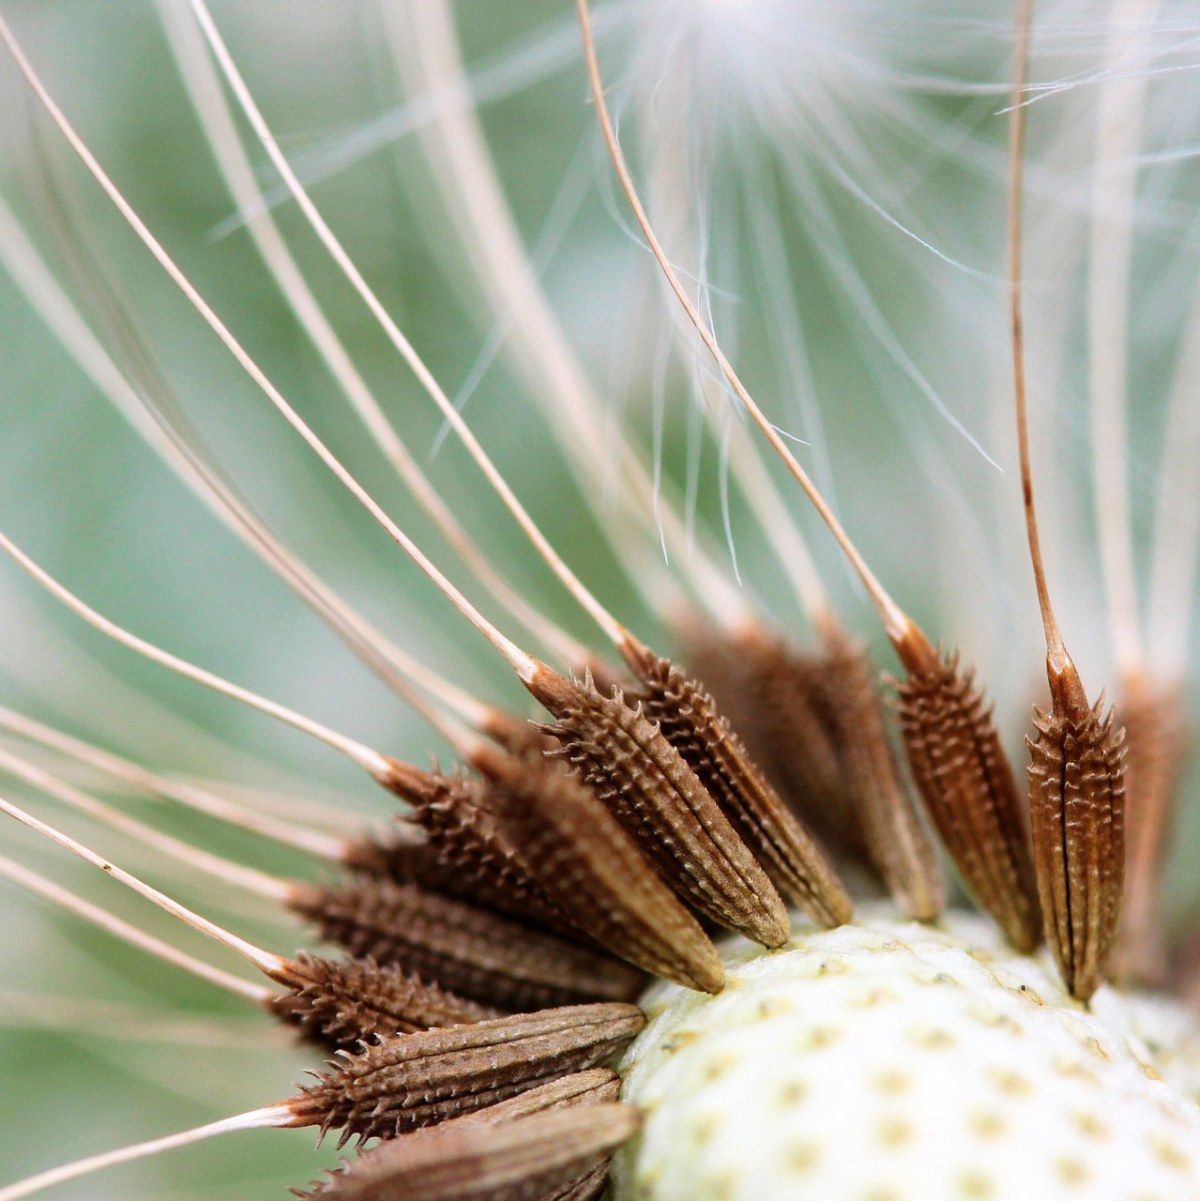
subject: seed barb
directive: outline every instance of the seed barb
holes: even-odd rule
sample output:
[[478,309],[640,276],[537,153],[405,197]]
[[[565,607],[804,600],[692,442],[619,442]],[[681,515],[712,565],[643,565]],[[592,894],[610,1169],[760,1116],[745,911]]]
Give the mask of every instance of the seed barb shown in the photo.
[[901,730],[910,769],[936,828],[973,899],[999,923],[1009,941],[1019,950],[1030,952],[1041,942],[1042,930],[1036,882],[1022,807],[1012,769],[1002,746],[992,716],[970,674],[960,669],[957,655],[939,656],[926,642],[924,652],[912,655],[906,680],[896,683]]
[[1161,987],[1168,982],[1167,952],[1162,911],[1162,863],[1172,822],[1175,794],[1190,741],[1183,700],[1176,688],[1161,688],[1139,673],[1126,679],[1116,708],[1126,731],[1125,835],[1126,855],[1124,896],[1112,974],[1120,982]]
[[1033,847],[1047,938],[1070,993],[1086,1002],[1103,982],[1117,935],[1124,870],[1124,833],[1123,730],[1113,728],[1111,712],[1103,716],[1103,697],[1089,709],[1076,673],[1074,704],[1057,701],[1050,714],[1035,710],[1036,738],[1026,740],[1032,756],[1029,771]]
[[297,1194],[308,1201],[547,1201],[588,1195],[580,1187],[606,1168],[609,1156],[635,1133],[639,1123],[638,1111],[631,1106],[609,1103],[541,1112],[498,1125],[490,1123],[451,1124],[394,1138],[348,1164],[310,1192]]
[[338,1047],[351,1047],[365,1039],[478,1021],[501,1016],[498,1010],[461,998],[396,967],[358,959],[335,960],[302,952],[270,976],[288,990],[271,998],[265,1007],[278,1018],[300,1028],[311,1039]]
[[[622,189],[631,206],[640,229],[670,287],[727,384],[807,496],[870,595],[887,634],[908,670],[913,671],[913,651],[922,651],[917,657],[917,671],[938,661],[926,636],[884,588],[813,482],[755,400],[724,353],[709,323],[691,298],[653,228],[619,144],[609,111],[597,58],[588,0],[575,0],[583,37],[584,55],[590,89],[605,144]],[[957,755],[976,753],[988,757],[978,763],[955,763],[957,783],[986,783],[991,776],[1012,774],[1007,765],[998,769],[991,756],[1001,748],[993,731],[982,743],[967,738],[953,748]],[[914,764],[914,779],[922,793],[933,786],[933,792],[925,797],[934,813],[947,813],[946,801],[928,764],[922,763],[920,772]],[[958,798],[970,806],[992,810],[997,796],[986,793]],[[964,717],[967,726],[982,732],[982,723],[992,723],[981,707]],[[925,743],[931,733],[920,728],[925,714],[917,712],[915,729]],[[1028,945],[1030,934],[1017,928],[1018,945]],[[1003,904],[997,916],[1012,918]],[[1026,906],[1028,897],[1017,900],[1016,907]],[[930,664],[921,663],[927,650]]]
[[570,681],[541,664],[526,686],[557,720],[544,728],[561,742],[563,755],[583,780],[650,855],[678,893],[700,913],[767,946],[782,946],[789,935],[788,911],[773,884],[697,776],[641,709],[629,706],[617,688],[607,698],[598,692],[588,674],[582,683]]
[[715,702],[701,684],[687,677],[682,670],[631,637],[626,640],[627,661],[641,683],[635,694],[647,718],[657,722],[663,735],[695,773],[747,845],[753,851],[783,898],[804,908],[819,924],[832,927],[850,920],[853,904],[828,860],[748,756],[739,738],[717,712]]
[[704,931],[657,874],[652,863],[593,792],[532,747],[519,757],[495,751],[477,756],[477,765],[489,775],[493,786],[491,796],[499,823],[530,861],[538,864],[542,886],[585,932],[609,950],[644,969],[693,989],[715,993],[723,987],[724,973],[718,954]]
[[504,836],[490,810],[484,782],[459,773],[428,773],[396,760],[386,786],[413,806],[411,820],[426,834],[426,842],[409,862],[418,857],[424,862],[418,870],[418,882],[492,910],[560,932],[570,929],[570,923],[548,897],[514,841]]
[[757,625],[729,633],[707,626],[695,625],[685,631],[687,659],[710,688],[722,710],[756,759],[768,772],[784,800],[830,851],[863,866],[869,866],[859,816],[850,802],[838,751],[816,700],[817,679],[823,668],[817,655],[800,653]]
[[295,1125],[318,1126],[322,1132],[340,1128],[342,1144],[352,1138],[389,1137],[487,1107],[555,1078],[601,1065],[642,1029],[646,1021],[640,1010],[629,1004],[596,1004],[553,1009],[382,1039],[354,1054],[342,1053],[338,1062],[289,1102]]
[[352,954],[399,966],[460,995],[510,1011],[596,1000],[629,1000],[640,992],[644,979],[639,971],[590,947],[581,946],[420,887],[362,875],[335,887],[298,886],[294,891],[292,907],[320,928],[323,937],[347,948]]
[[457,997],[368,959],[337,961],[301,953],[292,960],[264,950],[191,911],[73,839],[0,798],[0,809],[98,868],[180,920],[245,958],[267,977],[288,990],[283,995],[249,985],[179,952],[0,856],[0,874],[7,875],[119,937],[251,1000],[282,1020],[297,1025],[308,1038],[325,1045],[353,1045],[366,1038],[408,1030],[473,1021],[498,1015],[497,1011]]
[[901,774],[887,731],[875,673],[863,643],[831,620],[821,630],[821,643],[810,685],[814,699],[840,763],[845,787],[861,827],[869,858],[904,911],[918,920],[934,920],[945,906],[945,893],[937,851]]
[[618,1101],[621,1090],[621,1076],[610,1068],[600,1067],[574,1073],[554,1079],[495,1105],[450,1120],[444,1126],[457,1126],[461,1124],[483,1122],[494,1123],[511,1121],[552,1109],[581,1105],[591,1105]]
[[1046,668],[1052,703],[1049,714],[1035,709],[1036,738],[1028,741],[1032,757],[1029,770],[1031,830],[1046,935],[1070,993],[1085,1003],[1104,980],[1117,935],[1124,870],[1124,730],[1113,729],[1111,713],[1103,717],[1103,696],[1091,707],[1053,612],[1041,549],[1031,467],[1022,307],[1021,220],[1025,107],[1021,100],[1027,78],[1032,0],[1018,0],[1009,127],[1009,186],[1008,209],[1009,300],[1014,377],[1014,400],[1026,530],[1046,645]]

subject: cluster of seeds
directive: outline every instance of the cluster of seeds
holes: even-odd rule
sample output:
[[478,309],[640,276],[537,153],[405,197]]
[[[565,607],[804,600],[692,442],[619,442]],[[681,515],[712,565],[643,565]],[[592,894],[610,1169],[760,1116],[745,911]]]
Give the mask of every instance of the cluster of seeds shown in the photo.
[[[1087,697],[1054,620],[1042,569],[1028,460],[1019,299],[1020,105],[1013,120],[1013,283],[1018,419],[1030,543],[1046,634],[1051,710],[1037,713],[1026,804],[983,695],[955,653],[943,654],[887,594],[744,387],[661,249],[623,160],[605,104],[586,0],[578,3],[592,93],[618,176],[667,279],[727,381],[819,510],[876,604],[906,675],[895,687],[909,791],[870,663],[859,643],[826,611],[811,651],[788,648],[755,622],[722,627],[689,614],[679,629],[706,683],[644,645],[597,602],[546,541],[451,406],[446,415],[542,554],[619,652],[628,674],[618,676],[582,647],[564,675],[522,649],[462,596],[295,413],[130,209],[51,98],[3,21],[0,34],[51,118],[151,251],[299,435],[506,660],[549,719],[532,725],[402,667],[405,688],[462,758],[455,771],[425,770],[371,750],[153,647],[91,610],[1,534],[8,555],[86,621],[145,655],[303,729],[348,756],[407,806],[391,830],[324,842],[295,822],[259,828],[344,869],[322,885],[254,873],[157,835],[10,755],[3,765],[31,785],[276,904],[343,951],[280,957],[222,929],[9,801],[0,808],[244,957],[272,983],[250,986],[176,954],[174,961],[244,995],[335,1058],[296,1094],[200,1130],[98,1157],[0,1188],[0,1201],[190,1139],[252,1127],[309,1128],[359,1145],[358,1155],[299,1195],[318,1201],[590,1201],[610,1184],[620,1201],[991,1199],[1054,1195],[1168,1201],[1193,1196],[1200,1174],[1195,1033],[1176,1009],[1170,1047],[1149,1047],[1151,1023],[1104,985],[1116,963],[1136,983],[1148,979],[1140,942],[1153,930],[1159,858],[1182,739],[1132,721],[1128,781],[1121,724]],[[371,640],[218,480],[178,428],[167,439],[224,514],[351,643]],[[0,872],[152,951],[170,950],[5,859]],[[128,781],[138,769],[13,716],[3,726]],[[274,147],[201,0],[193,0],[199,25],[251,125]],[[995,922],[943,913],[946,889],[931,825],[972,901]],[[849,876],[893,898],[855,918]],[[142,776],[141,786],[215,813],[212,801]],[[1020,15],[1014,98],[1020,100],[1029,15]],[[1144,811],[1126,867],[1125,805]],[[1139,905],[1121,925],[1125,872]],[[313,209],[309,219],[335,255],[345,255]]]

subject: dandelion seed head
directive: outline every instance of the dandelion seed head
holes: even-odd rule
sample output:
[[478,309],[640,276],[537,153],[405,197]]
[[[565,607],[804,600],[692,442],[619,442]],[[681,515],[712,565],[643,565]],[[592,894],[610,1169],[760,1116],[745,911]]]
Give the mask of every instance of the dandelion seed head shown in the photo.
[[736,1201],[887,1196],[902,1201],[1067,1196],[1184,1198],[1200,1180],[1200,1023],[1179,1005],[1170,1017],[1107,989],[1089,1012],[1068,998],[1047,957],[1018,956],[997,938],[994,927],[971,915],[953,912],[931,927],[899,922],[887,906],[863,906],[853,924],[830,932],[799,929],[786,949],[765,956],[739,944],[725,947],[729,983],[724,993],[711,999],[659,985],[643,1001],[652,1022],[625,1055],[623,1096],[646,1111],[643,1130],[616,1160],[614,1197],[672,1201],[711,1196]]
[[[621,0],[597,6],[599,49],[620,134],[672,263],[790,445],[833,497],[872,564],[945,646],[965,645],[1007,744],[1018,745],[1041,663],[1013,484],[978,451],[1009,465],[1010,398],[995,258],[1010,25],[1008,5],[887,4],[881,0]],[[596,150],[573,30],[560,4],[425,0],[341,9],[303,0],[249,11],[213,3],[214,18],[289,159],[320,142],[312,196],[450,396],[466,380],[471,424],[587,587],[627,598],[618,619],[686,641],[675,617],[693,593],[713,620],[698,637],[737,657],[739,620],[799,651],[825,600],[856,637],[870,629],[827,541],[753,448],[743,414],[661,283]],[[622,1101],[643,1111],[644,1131],[617,1157],[615,1201],[1010,1201],[1032,1197],[1193,1201],[1200,1178],[1200,1030],[1179,1000],[1100,987],[1087,1009],[1067,996],[1048,954],[1017,956],[987,919],[958,911],[922,927],[861,899],[854,923],[819,933],[794,913],[792,942],[769,954],[732,939],[723,948],[729,986],[712,999],[659,982],[640,1001],[652,1023],[623,1061]],[[1176,577],[1193,575],[1195,405],[1159,416],[1177,345],[1196,343],[1195,218],[1188,206],[1195,23],[1178,5],[1046,5],[1043,71],[1028,112],[1049,131],[1032,141],[1029,294],[1038,381],[1035,453],[1054,467],[1052,585],[1090,685],[1112,678],[1113,649],[1098,574],[1088,457],[1087,322],[1078,293],[1095,217],[1114,217],[1093,121],[1107,81],[1147,83],[1145,133],[1115,166],[1139,166],[1129,233],[1138,269],[1117,334],[1128,336],[1133,498],[1149,499],[1159,466],[1176,480],[1158,543]],[[19,434],[6,443],[5,511],[73,583],[104,607],[212,666],[424,768],[439,742],[362,674],[273,578],[267,594],[163,472],[146,484],[106,449],[129,431],[87,434],[98,382],[76,379],[57,338],[11,337]],[[434,534],[367,442],[242,229],[214,245],[203,234],[231,210],[260,216],[269,206],[226,194],[202,140],[215,121],[154,100],[135,67],[162,49],[162,30],[133,23],[133,5],[109,8],[93,47],[71,5],[16,12],[31,55],[52,79],[57,49],[89,69],[53,86],[74,120],[98,127],[91,141],[152,226],[311,422],[421,545]],[[180,1007],[206,1004],[88,939],[85,957],[4,886],[18,928],[2,966],[48,994],[37,1048],[19,1030],[3,1046],[31,1100],[0,1140],[27,1171],[177,1122],[224,1113],[277,1097],[313,1058],[240,1043],[194,1062],[154,1046],[78,1077],[81,1055],[104,1059],[104,1018],[133,992],[179,1024],[181,1048],[199,1027]],[[346,508],[326,512],[333,487],[186,314],[146,283],[154,267],[122,229],[97,260],[146,333],[230,472],[329,583],[359,594],[398,642],[523,720],[532,712],[518,685]],[[288,819],[327,825],[311,798],[325,755],[229,715],[216,739],[184,717],[190,690],[64,635],[66,620],[0,572],[11,698],[147,761],[277,782],[266,799]],[[440,420],[331,273],[293,208],[279,207],[281,230],[369,386],[423,463]],[[213,1149],[76,1186],[78,1197],[192,1190],[297,1185],[317,1171],[304,1146],[265,1137],[242,1156]],[[452,435],[429,474],[498,566],[515,566],[529,599],[545,606],[495,503]],[[139,847],[128,861],[195,908],[288,953],[301,938],[281,914],[193,883]],[[404,141],[337,179],[323,154],[371,105],[406,115]],[[224,94],[185,3],[163,3],[196,44],[153,66],[182,99],[204,69]],[[670,892],[659,909],[694,942],[680,978],[718,989],[717,952]],[[609,913],[637,964],[681,969],[636,924],[671,927],[632,902]],[[644,870],[631,842],[616,874],[600,854],[566,867],[587,873],[574,914]],[[1185,582],[1156,649],[1172,680],[1183,676],[1193,609]],[[857,713],[842,713],[820,801],[843,809]],[[571,880],[555,844],[563,811],[507,851]],[[113,228],[86,180],[67,188],[82,242]],[[873,766],[893,757],[874,684],[887,659],[860,661],[877,733]],[[347,840],[364,832],[348,801],[362,781],[338,779],[332,830]],[[486,582],[456,562],[452,578],[508,630]],[[873,892],[870,869],[837,861],[855,899]],[[0,998],[0,1019],[18,1028],[38,1000]],[[70,280],[52,225],[37,238],[55,271]],[[933,851],[923,902],[932,919],[943,896]],[[512,936],[512,960],[564,933]],[[1183,357],[1174,392],[1187,400],[1200,367]],[[592,238],[603,200],[625,229]],[[702,673],[747,744],[755,731]],[[20,219],[35,229],[38,203],[12,188]],[[1120,41],[1126,21],[1149,27],[1141,45]],[[437,1145],[419,1144],[412,1159],[440,1167]],[[75,295],[111,353],[112,331]],[[303,861],[278,870],[319,876],[331,868]],[[749,700],[788,693],[770,678]],[[572,609],[570,639],[593,633]],[[22,832],[13,854],[40,855]],[[20,179],[24,148],[0,187]],[[539,821],[516,790],[521,822]],[[622,965],[622,997],[640,985]]]

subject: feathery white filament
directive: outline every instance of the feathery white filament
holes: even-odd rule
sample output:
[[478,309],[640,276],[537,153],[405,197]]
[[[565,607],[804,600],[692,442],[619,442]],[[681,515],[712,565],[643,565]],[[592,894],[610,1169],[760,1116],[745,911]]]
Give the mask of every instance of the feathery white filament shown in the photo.
[[15,1201],[60,1184],[107,1168],[196,1143],[219,1135],[246,1130],[288,1126],[292,1119],[291,1111],[284,1106],[274,1105],[227,1118],[183,1132],[95,1155],[45,1172],[0,1189],[0,1201]]
[[215,986],[260,1004],[277,994],[268,986],[244,980],[185,953],[61,887],[6,857],[0,856],[0,874],[114,936]]
[[1090,412],[1095,463],[1096,520],[1117,668],[1124,677],[1141,670],[1144,658],[1137,601],[1129,495],[1127,397],[1129,297],[1137,172],[1136,160],[1148,79],[1125,71],[1122,65],[1139,63],[1145,55],[1148,27],[1159,7],[1156,0],[1113,0],[1110,40],[1112,75],[1099,88],[1088,282]]
[[117,866],[74,839],[1,797],[0,811],[47,838],[84,861],[93,865],[183,922],[226,947],[267,973],[278,971],[284,962],[280,957],[265,951],[211,922],[130,873]]
[[233,197],[243,211],[253,213],[246,226],[285,299],[368,432],[461,559],[485,588],[530,634],[572,664],[587,662],[588,650],[523,598],[497,571],[425,475],[367,385],[306,282],[263,198],[245,153],[203,40],[198,37],[195,23],[182,15],[176,5],[159,0],[158,7],[207,138]]
[[[462,442],[509,512],[559,579],[614,644],[621,645],[627,636],[623,626],[603,607],[556,552],[516,496],[403,332],[391,317],[301,185],[254,102],[215,25],[203,0],[189,0],[220,68],[265,150],[323,245]],[[524,680],[534,668],[527,664],[518,665],[510,651],[504,650]],[[507,648],[518,649],[506,639]]]
[[346,853],[348,840],[263,814],[202,788],[165,777],[132,761],[75,738],[0,705],[0,726],[45,747],[55,750],[151,796],[171,800],[222,821],[326,860],[339,861]]
[[530,679],[536,670],[536,662],[484,618],[416,546],[332,452],[305,423],[202,296],[147,227],[99,163],[45,87],[5,21],[0,16],[0,36],[31,89],[81,161],[140,240],[245,371],[307,445],[360,504],[452,602],[508,660],[522,679]]
[[379,753],[288,708],[232,683],[215,674],[188,662],[138,637],[97,612],[72,593],[28,556],[4,533],[0,531],[0,550],[7,554],[49,593],[97,630],[148,659],[230,698],[259,711],[311,736],[342,753],[377,778],[385,778],[389,770],[388,760]]

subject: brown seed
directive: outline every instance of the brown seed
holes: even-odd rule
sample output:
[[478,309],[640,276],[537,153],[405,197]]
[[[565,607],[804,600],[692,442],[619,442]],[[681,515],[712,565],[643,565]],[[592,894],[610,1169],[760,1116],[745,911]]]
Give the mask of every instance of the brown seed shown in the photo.
[[[561,912],[546,898],[537,878],[515,845],[498,829],[488,801],[485,782],[459,774],[428,773],[396,761],[387,786],[412,806],[411,820],[425,832],[426,843],[390,863],[394,879],[417,883],[478,904],[485,908],[561,932],[571,929]],[[416,875],[397,875],[407,869]]]
[[646,851],[679,894],[698,912],[767,946],[781,946],[788,938],[788,911],[774,886],[697,776],[640,709],[631,708],[616,689],[609,698],[597,693],[589,676],[579,685],[541,666],[527,687],[558,721],[545,729],[561,741],[564,755],[583,780]]
[[888,736],[874,670],[866,654],[865,645],[839,626],[829,625],[823,630],[819,670],[810,681],[815,703],[830,734],[842,768],[844,784],[861,825],[868,855],[896,900],[908,915],[920,920],[934,919],[944,908],[945,894],[937,851],[901,774]]
[[1076,674],[1065,702],[1056,692],[1052,713],[1035,712],[1036,739],[1026,740],[1032,755],[1029,773],[1033,849],[1047,938],[1070,993],[1086,1002],[1104,980],[1117,932],[1124,870],[1124,828],[1123,731],[1112,727],[1112,713],[1102,717],[1103,697],[1089,709]]
[[342,944],[355,956],[394,964],[455,993],[506,1010],[523,1010],[601,999],[627,1000],[637,996],[643,985],[642,973],[610,956],[415,886],[359,876],[335,888],[299,887],[294,894],[293,907],[318,926],[324,938]]
[[570,1186],[545,1198],[545,1201],[593,1201],[602,1194],[608,1182],[610,1162],[606,1160],[581,1177]]
[[871,868],[859,819],[851,802],[834,736],[817,702],[818,679],[826,670],[819,656],[798,653],[781,640],[756,627],[731,634],[706,627],[688,632],[687,659],[711,690],[723,713],[747,744],[753,758],[766,770],[785,801],[832,852],[866,868]]
[[692,769],[757,858],[785,899],[804,908],[820,925],[835,926],[850,920],[853,904],[823,853],[756,767],[704,688],[668,661],[630,637],[625,644],[626,658],[641,683],[636,695],[647,717],[657,722],[663,735]]
[[477,757],[477,764],[492,780],[491,798],[502,828],[538,868],[542,886],[564,911],[600,945],[642,968],[690,988],[717,993],[725,982],[719,955],[704,931],[657,875],[653,865],[602,803],[584,785],[532,748],[519,757],[496,751]]
[[1167,952],[1162,908],[1163,886],[1162,861],[1172,823],[1174,798],[1190,740],[1182,698],[1176,688],[1161,689],[1141,675],[1126,680],[1117,711],[1126,731],[1125,790],[1126,869],[1121,918],[1111,975],[1123,983],[1162,987],[1168,976]]
[[297,1126],[319,1126],[321,1130],[342,1129],[342,1143],[351,1138],[393,1137],[402,1131],[433,1124],[492,1105],[552,1079],[602,1064],[642,1030],[646,1019],[634,1005],[598,1004],[554,1009],[382,1039],[355,1054],[341,1053],[341,1060],[288,1103]]
[[352,1047],[369,1038],[478,1021],[501,1015],[496,1010],[459,997],[389,965],[382,966],[369,959],[333,960],[301,953],[279,973],[269,973],[289,990],[270,1000],[268,1007],[278,1018],[299,1027],[310,1039],[339,1047]]
[[550,1201],[587,1196],[579,1187],[605,1168],[612,1153],[635,1133],[639,1120],[636,1108],[611,1103],[548,1111],[500,1124],[478,1123],[425,1130],[398,1137],[361,1156],[304,1197],[334,1201]]
[[905,657],[908,679],[897,684],[901,729],[913,779],[929,810],[930,816],[974,900],[995,918],[1016,949],[1029,952],[1040,943],[1042,934],[1037,891],[1021,804],[1010,764],[999,739],[990,709],[986,708],[970,674],[960,673],[957,655],[942,659],[926,643],[926,652]]
[[490,1107],[467,1114],[442,1124],[442,1129],[464,1123],[509,1121],[556,1108],[612,1102],[619,1100],[621,1089],[621,1078],[615,1070],[601,1067],[574,1073],[554,1079]]

